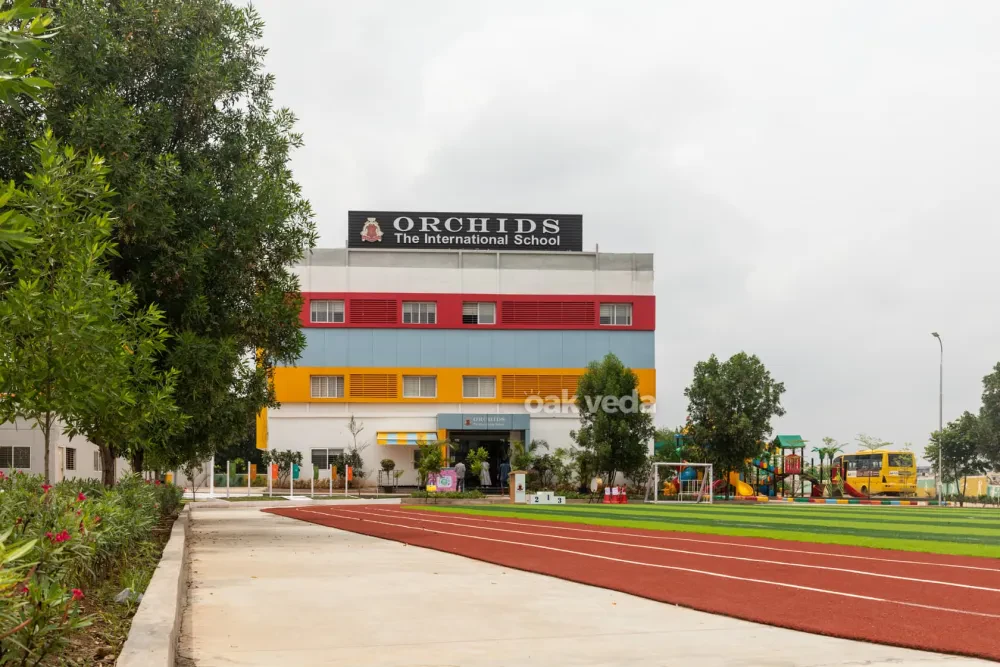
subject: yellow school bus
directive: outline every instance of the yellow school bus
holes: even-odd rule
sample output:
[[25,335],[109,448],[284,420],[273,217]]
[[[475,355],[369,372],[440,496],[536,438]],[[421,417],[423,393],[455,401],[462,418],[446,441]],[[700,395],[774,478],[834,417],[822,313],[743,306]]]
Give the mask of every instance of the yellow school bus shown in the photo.
[[861,450],[856,453],[839,456],[834,461],[834,467],[845,482],[864,495],[885,495],[904,496],[915,495],[917,486],[916,457],[911,451],[877,450]]

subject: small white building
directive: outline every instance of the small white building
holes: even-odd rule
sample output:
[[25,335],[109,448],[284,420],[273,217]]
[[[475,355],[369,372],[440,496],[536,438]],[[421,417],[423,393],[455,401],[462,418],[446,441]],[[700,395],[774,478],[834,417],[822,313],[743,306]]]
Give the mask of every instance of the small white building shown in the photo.
[[[0,423],[0,470],[7,474],[17,471],[40,475],[44,474],[45,468],[44,438],[42,432],[24,420]],[[60,427],[52,433],[51,444],[49,478],[56,482],[66,479],[101,479],[101,459],[98,448],[83,437],[69,438]],[[119,477],[127,470],[127,462],[119,458],[116,470]]]

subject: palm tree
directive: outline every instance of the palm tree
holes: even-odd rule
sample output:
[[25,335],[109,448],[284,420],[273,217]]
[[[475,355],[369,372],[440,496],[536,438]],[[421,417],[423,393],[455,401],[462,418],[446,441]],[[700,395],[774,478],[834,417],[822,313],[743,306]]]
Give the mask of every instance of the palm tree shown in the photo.
[[[831,467],[834,459],[838,453],[843,452],[842,448],[836,440],[830,437],[823,437],[824,447],[814,447],[812,451],[816,452],[819,456],[821,461],[820,472],[820,480],[822,483],[822,466],[824,458],[829,458]],[[832,469],[831,471],[831,482],[832,480]]]

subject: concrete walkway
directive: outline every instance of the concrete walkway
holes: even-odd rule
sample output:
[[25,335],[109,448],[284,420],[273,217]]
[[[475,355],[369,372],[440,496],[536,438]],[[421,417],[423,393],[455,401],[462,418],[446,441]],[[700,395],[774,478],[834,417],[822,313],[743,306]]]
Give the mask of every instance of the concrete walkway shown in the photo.
[[207,667],[242,665],[303,667],[345,665],[481,667],[507,665],[571,666],[626,665],[637,667],[660,665],[815,667],[839,665],[896,666],[900,665],[972,667],[991,663],[811,635],[693,611],[617,593],[287,519],[247,508],[200,509],[192,513],[191,590],[183,624],[178,666]]

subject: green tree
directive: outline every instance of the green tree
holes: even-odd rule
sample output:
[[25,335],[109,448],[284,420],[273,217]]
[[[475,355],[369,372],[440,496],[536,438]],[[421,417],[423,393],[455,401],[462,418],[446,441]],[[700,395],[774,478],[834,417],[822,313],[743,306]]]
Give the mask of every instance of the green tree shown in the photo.
[[[301,144],[291,112],[272,106],[273,77],[264,71],[265,50],[259,44],[264,25],[254,9],[222,0],[133,0],[106,4],[89,0],[61,0],[55,5],[61,36],[54,41],[46,74],[55,87],[44,96],[45,110],[36,113],[37,123],[46,122],[71,145],[105,154],[112,188],[119,194],[112,203],[118,253],[108,265],[114,279],[132,284],[141,309],[159,303],[171,334],[158,367],[177,369],[175,401],[189,420],[164,448],[176,461],[199,458],[240,441],[262,407],[277,405],[269,378],[274,365],[295,363],[305,343],[299,324],[299,283],[289,269],[316,241],[310,209],[288,167],[289,152]],[[33,129],[8,117],[0,119],[0,136],[6,136],[0,174],[17,179],[25,160],[16,154],[17,136]]]
[[102,462],[102,482],[109,487],[116,482],[116,459],[122,455],[131,461],[133,469],[140,469],[147,456],[155,462],[167,457],[163,449],[168,437],[183,426],[184,417],[174,404],[175,370],[160,371],[156,362],[165,349],[167,333],[162,327],[162,314],[154,306],[140,312],[130,312],[134,296],[127,286],[121,291],[118,312],[107,312],[108,319],[103,326],[110,339],[121,343],[89,350],[85,357],[93,375],[101,378],[101,386],[69,421],[71,436],[81,434],[98,447]]
[[862,433],[857,436],[861,449],[874,450],[888,448],[893,446],[892,442],[883,440],[880,438]]
[[634,476],[647,462],[650,446],[655,434],[652,415],[641,406],[638,391],[638,378],[616,355],[608,353],[603,360],[591,362],[579,381],[576,402],[581,424],[580,430],[570,432],[580,448],[592,454],[594,464],[608,484],[614,484],[618,473]]
[[[51,83],[37,75],[36,65],[47,56],[47,41],[55,34],[50,28],[52,20],[51,10],[33,6],[32,0],[16,0],[0,12],[0,102],[1,114],[9,116],[12,120],[20,119],[21,103],[23,99],[36,100],[42,91],[52,87]],[[6,211],[0,215],[0,254],[7,254],[36,242],[29,232],[30,221],[14,211]],[[5,194],[0,194],[0,207],[4,206],[15,188],[12,183]],[[0,149],[4,145],[0,139]]]
[[689,402],[689,430],[693,441],[722,474],[722,479],[727,479],[730,472],[742,469],[746,460],[760,455],[764,450],[766,440],[772,431],[771,420],[786,413],[779,402],[785,390],[783,383],[775,381],[757,356],[739,352],[723,363],[713,353],[708,360],[696,364],[691,385],[684,390]]
[[513,470],[519,470],[528,471],[532,469],[539,452],[542,449],[548,450],[550,448],[546,440],[534,439],[527,443],[519,440],[511,441],[509,449],[509,460]]
[[483,462],[487,461],[488,457],[488,452],[483,446],[476,449],[471,449],[468,453],[466,460],[468,464],[469,472],[477,479],[481,476]]
[[107,171],[100,157],[82,157],[69,147],[60,147],[50,132],[35,144],[40,167],[27,177],[25,187],[12,193],[10,208],[30,220],[40,242],[15,254],[6,276],[8,282],[0,297],[0,378],[0,422],[22,417],[37,426],[43,434],[46,481],[50,481],[51,436],[61,423],[72,423],[104,395],[102,358],[122,342],[111,328],[116,317],[130,308],[130,291],[113,281],[103,269],[103,261],[112,250],[110,239],[111,222],[106,204],[109,193],[104,178]]
[[420,487],[425,487],[427,483],[429,476],[440,472],[443,464],[442,448],[448,445],[448,442],[440,442],[427,443],[418,445],[418,462],[417,467]]
[[832,469],[833,461],[837,454],[843,451],[842,446],[833,437],[823,437],[822,440],[825,446],[821,447],[815,447],[811,450],[819,455],[820,463],[820,481],[823,482],[823,469],[824,461],[828,458]]
[[964,502],[968,476],[983,474],[989,470],[989,462],[983,455],[984,428],[978,417],[973,413],[966,411],[958,419],[948,423],[942,431],[934,431],[931,436],[931,442],[925,449],[925,456],[928,460],[937,461],[938,451],[942,453],[943,483],[949,483],[962,481],[959,491],[960,503]]
[[997,363],[990,374],[983,378],[983,384],[982,405],[980,411],[980,425],[982,429],[981,454],[988,462],[991,469],[995,471],[1000,469],[1000,363]]

